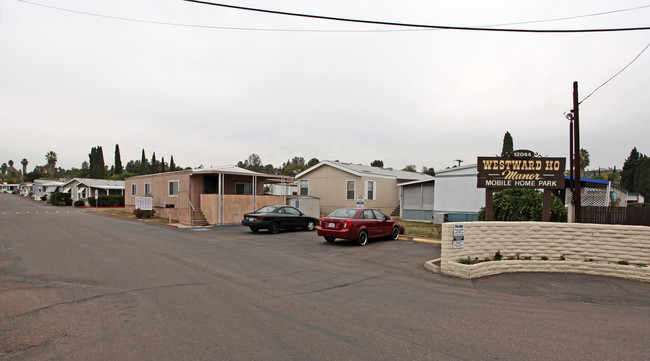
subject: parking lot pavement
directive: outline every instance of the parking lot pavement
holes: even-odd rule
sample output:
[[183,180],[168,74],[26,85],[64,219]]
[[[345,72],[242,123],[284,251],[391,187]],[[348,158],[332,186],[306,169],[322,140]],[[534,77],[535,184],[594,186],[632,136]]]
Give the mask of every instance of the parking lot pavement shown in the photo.
[[363,360],[463,360],[486,359],[513,360],[645,360],[650,352],[650,284],[589,275],[529,273],[499,275],[470,280],[435,274],[422,267],[425,261],[440,257],[440,245],[414,241],[372,240],[363,248],[352,241],[327,242],[315,232],[298,231],[254,233],[242,226],[179,229],[89,213],[44,213],[54,207],[31,203],[40,213],[20,214],[8,212],[13,208],[30,208],[19,199],[0,198],[0,238],[0,356],[18,359],[113,360],[174,359],[275,360],[330,359]]

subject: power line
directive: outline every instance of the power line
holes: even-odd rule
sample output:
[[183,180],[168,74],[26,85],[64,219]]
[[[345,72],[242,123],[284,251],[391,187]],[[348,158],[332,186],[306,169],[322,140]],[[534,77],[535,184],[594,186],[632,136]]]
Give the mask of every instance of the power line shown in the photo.
[[479,31],[506,32],[541,33],[579,33],[602,32],[614,32],[627,31],[650,30],[650,27],[619,28],[599,29],[553,29],[549,30],[531,29],[507,29],[497,28],[475,27],[463,27],[436,25],[413,24],[365,20],[357,19],[333,17],[326,16],[295,13],[256,8],[252,8],[197,0],[182,0],[184,1],[234,9],[273,14],[308,18],[326,20],[382,25],[420,28],[454,30]]
[[614,10],[594,13],[582,15],[573,16],[549,19],[528,21],[522,22],[516,22],[497,24],[485,26],[486,27],[493,27],[511,25],[517,25],[548,22],[568,20],[605,15],[622,12],[637,10],[650,7],[650,4],[641,6],[630,8]]
[[[452,27],[424,27],[420,26],[416,28],[408,29],[358,30],[321,30],[317,29],[313,30],[305,29],[276,29],[262,28],[240,27],[232,27],[178,23],[138,19],[100,14],[75,10],[37,3],[25,0],[17,0],[17,1],[35,6],[39,6],[56,10],[90,16],[126,21],[163,25],[186,27],[205,28],[228,30],[253,31],[288,32],[314,32],[337,33],[361,33],[384,32],[398,32],[421,31],[426,31],[446,29],[457,29]],[[639,7],[629,8],[568,17],[538,20],[510,23],[490,25],[486,25],[480,28],[456,28],[468,30],[474,29],[479,30],[508,31],[507,30],[491,29],[482,29],[485,28],[507,25],[516,25],[557,21],[596,16],[635,10],[650,7],[650,5],[645,5]],[[228,5],[223,5],[212,3],[204,3],[213,5],[231,7]],[[632,30],[646,30],[650,28],[629,29]]]
[[599,86],[596,88],[588,95],[578,103],[579,105],[601,88],[624,71],[625,70],[633,63],[650,47],[650,43],[648,43],[642,51],[638,54],[637,54],[635,58],[619,71]]

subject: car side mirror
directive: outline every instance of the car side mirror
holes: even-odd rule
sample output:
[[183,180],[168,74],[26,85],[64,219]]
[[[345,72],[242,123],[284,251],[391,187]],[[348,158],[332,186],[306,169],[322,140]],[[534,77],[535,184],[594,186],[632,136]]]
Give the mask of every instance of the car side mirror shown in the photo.
[[390,220],[391,219],[390,216],[385,216],[385,220]]

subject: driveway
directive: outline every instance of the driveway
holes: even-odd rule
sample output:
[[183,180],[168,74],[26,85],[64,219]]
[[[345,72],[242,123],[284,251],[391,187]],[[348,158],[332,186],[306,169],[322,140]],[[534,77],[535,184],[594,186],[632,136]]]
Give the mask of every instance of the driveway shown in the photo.
[[650,351],[650,285],[626,280],[582,275],[544,274],[507,274],[467,281],[431,273],[423,267],[425,261],[439,257],[440,245],[378,239],[362,248],[349,241],[327,243],[313,232],[253,233],[241,226],[181,229],[122,219],[71,208],[59,208],[0,193],[0,358],[14,360],[470,360],[482,359],[517,360],[577,360],[646,359]]

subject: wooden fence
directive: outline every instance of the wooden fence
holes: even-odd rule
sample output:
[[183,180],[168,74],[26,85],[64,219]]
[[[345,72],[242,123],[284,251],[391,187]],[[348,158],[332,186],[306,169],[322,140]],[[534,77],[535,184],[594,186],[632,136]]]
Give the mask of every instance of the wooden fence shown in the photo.
[[615,207],[593,206],[582,206],[582,223],[611,224],[634,225],[641,225],[650,226],[650,207]]

